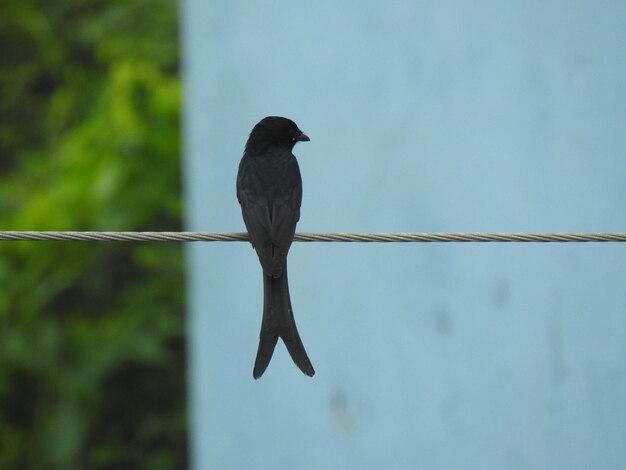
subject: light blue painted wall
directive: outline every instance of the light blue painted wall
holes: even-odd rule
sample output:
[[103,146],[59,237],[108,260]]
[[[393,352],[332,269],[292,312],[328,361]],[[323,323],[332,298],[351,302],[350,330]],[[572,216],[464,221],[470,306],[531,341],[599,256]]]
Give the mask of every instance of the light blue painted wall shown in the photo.
[[[292,117],[313,141],[296,147],[304,182],[301,231],[626,231],[626,1],[498,1],[224,1],[184,0],[182,7],[185,89],[184,135],[187,229],[211,231],[243,231],[234,189],[237,167],[249,130],[262,117],[273,114]],[[300,373],[280,344],[266,374],[257,382],[251,378],[263,303],[258,258],[247,243],[189,245],[187,250],[192,462],[196,469],[458,468],[617,469],[626,463],[626,245],[294,244],[290,254],[290,282],[297,325],[318,374],[311,380]]]

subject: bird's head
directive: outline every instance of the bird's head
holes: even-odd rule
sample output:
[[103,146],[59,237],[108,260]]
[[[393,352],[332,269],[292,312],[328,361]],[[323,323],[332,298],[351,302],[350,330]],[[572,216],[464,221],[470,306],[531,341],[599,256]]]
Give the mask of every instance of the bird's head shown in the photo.
[[246,151],[259,152],[271,147],[278,147],[287,148],[291,151],[297,142],[306,141],[310,140],[308,136],[302,132],[292,120],[283,117],[271,116],[263,119],[255,125],[251,132],[246,145]]

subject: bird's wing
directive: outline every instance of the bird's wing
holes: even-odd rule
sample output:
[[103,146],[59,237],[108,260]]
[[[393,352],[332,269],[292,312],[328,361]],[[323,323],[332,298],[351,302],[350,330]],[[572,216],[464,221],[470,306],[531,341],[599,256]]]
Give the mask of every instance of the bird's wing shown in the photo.
[[270,211],[266,200],[262,200],[256,201],[248,195],[244,189],[239,189],[238,194],[241,205],[243,218],[251,243],[257,252],[264,270],[271,264],[272,254],[272,230],[270,218]]
[[[272,223],[272,240],[274,247],[274,254],[275,262],[279,262],[278,257],[286,258],[289,249],[294,237],[295,233],[296,224],[299,219],[301,209],[282,204],[275,203],[273,207],[271,223]],[[284,264],[284,259],[281,263]]]
[[265,178],[254,177],[249,164],[242,161],[237,186],[237,195],[241,205],[243,218],[252,244],[256,250],[264,270],[268,274],[275,276],[281,275],[286,263],[286,257],[294,237],[296,224],[300,216],[300,206],[302,198],[302,185],[297,163],[294,159],[288,162],[281,173],[271,178],[273,185],[261,184]]
[[270,216],[271,220],[271,229],[272,241],[274,245],[274,263],[281,266],[280,269],[284,267],[286,261],[286,257],[294,237],[296,225],[300,217],[300,207],[302,199],[302,184],[299,169],[294,157],[289,163],[284,175],[284,187],[281,195],[274,200]]

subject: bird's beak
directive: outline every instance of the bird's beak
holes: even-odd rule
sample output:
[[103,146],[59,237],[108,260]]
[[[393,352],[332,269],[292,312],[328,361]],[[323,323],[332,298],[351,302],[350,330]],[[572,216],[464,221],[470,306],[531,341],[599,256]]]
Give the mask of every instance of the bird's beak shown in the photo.
[[310,139],[306,134],[302,133],[301,132],[298,136],[294,137],[294,141],[299,142],[305,142],[310,141]]

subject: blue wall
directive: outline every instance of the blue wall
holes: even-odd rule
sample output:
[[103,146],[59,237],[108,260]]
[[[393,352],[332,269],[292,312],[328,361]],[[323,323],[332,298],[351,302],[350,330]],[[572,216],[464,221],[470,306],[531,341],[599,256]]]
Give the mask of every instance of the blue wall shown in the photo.
[[[557,0],[545,2],[328,1],[218,2],[184,0],[183,33],[186,106],[184,116],[187,229],[191,230],[243,231],[234,188],[238,162],[251,127],[266,114],[292,117],[313,141],[296,147],[305,186],[299,231],[626,231],[626,2]],[[309,380],[293,365],[281,343],[263,379],[252,380],[262,306],[261,273],[256,256],[247,243],[188,245],[188,308],[192,453],[194,468],[261,468],[620,469],[626,458],[626,248],[625,244],[532,245],[528,244],[458,245],[294,244],[290,254],[290,286],[299,330],[318,374]]]

